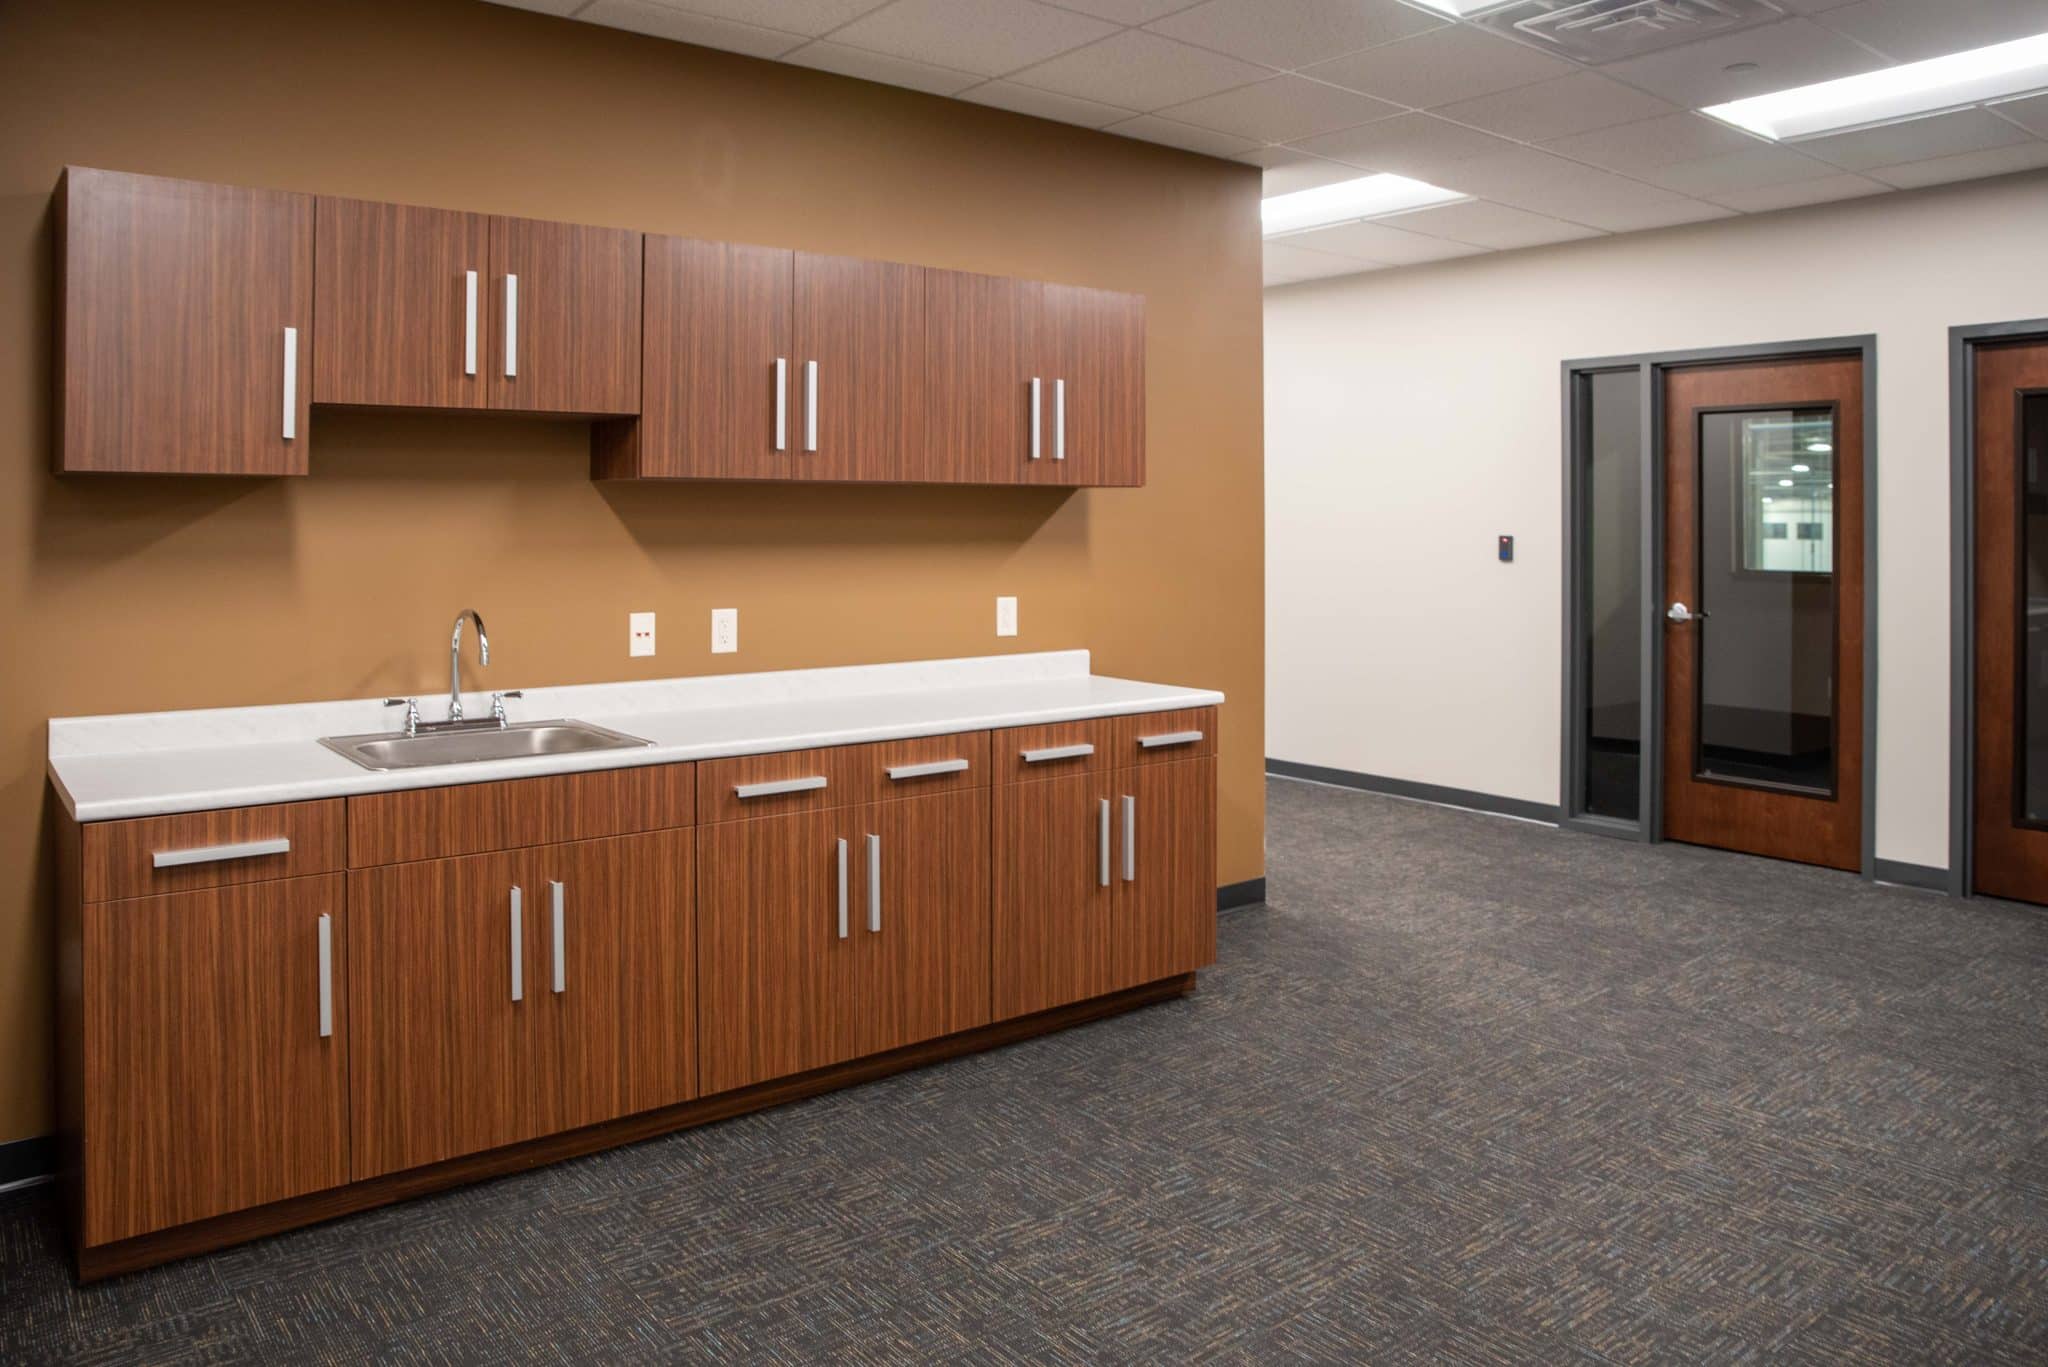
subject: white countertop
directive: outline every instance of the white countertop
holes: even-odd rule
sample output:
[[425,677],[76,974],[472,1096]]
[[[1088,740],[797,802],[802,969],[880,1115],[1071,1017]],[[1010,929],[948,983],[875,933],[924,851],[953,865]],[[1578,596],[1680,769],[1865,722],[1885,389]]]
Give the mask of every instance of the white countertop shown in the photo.
[[[50,720],[49,774],[72,817],[89,822],[570,772],[677,762],[1221,704],[1222,692],[1092,675],[1086,650],[534,689],[506,705],[514,722],[566,718],[591,722],[652,742],[648,747],[385,771],[368,770],[318,744],[318,737],[395,730],[400,716],[379,699]],[[465,694],[468,716],[489,716],[490,694]],[[436,721],[445,713],[446,699],[421,698],[423,717]]]

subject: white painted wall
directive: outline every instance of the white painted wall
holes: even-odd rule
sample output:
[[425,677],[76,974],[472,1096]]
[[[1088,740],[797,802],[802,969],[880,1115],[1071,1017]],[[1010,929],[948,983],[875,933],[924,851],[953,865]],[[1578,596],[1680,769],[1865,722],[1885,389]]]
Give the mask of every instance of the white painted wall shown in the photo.
[[[1879,636],[1876,854],[1885,859],[1947,867],[1949,611],[1947,329],[1952,325],[2048,316],[2048,174],[2033,174],[1274,289],[1266,294],[1268,756],[1548,803],[1558,800],[1561,597],[1560,362],[1594,356],[1873,333],[1878,337]],[[1515,534],[1517,561],[1499,564],[1495,538]]]

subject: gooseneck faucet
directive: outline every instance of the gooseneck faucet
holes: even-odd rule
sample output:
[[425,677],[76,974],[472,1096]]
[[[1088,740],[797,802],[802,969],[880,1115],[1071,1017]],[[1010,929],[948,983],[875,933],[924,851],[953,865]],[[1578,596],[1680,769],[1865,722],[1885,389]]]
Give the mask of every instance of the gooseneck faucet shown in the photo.
[[480,666],[488,666],[490,657],[485,625],[480,615],[473,609],[465,609],[456,614],[451,638],[449,722],[460,722],[465,719],[461,693],[460,670],[461,651],[465,619],[475,621]]

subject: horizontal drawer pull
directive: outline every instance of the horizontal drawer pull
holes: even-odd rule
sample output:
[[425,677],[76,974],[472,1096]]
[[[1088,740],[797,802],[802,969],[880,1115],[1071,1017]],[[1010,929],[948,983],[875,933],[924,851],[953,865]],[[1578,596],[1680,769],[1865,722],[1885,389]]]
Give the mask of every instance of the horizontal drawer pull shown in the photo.
[[1198,729],[1137,738],[1141,748],[1155,748],[1175,746],[1200,742],[1204,737],[1204,733]]
[[1038,763],[1091,756],[1095,749],[1093,743],[1083,743],[1024,750],[1020,753],[1025,763]]
[[822,774],[798,778],[734,785],[735,796],[740,800],[826,789],[828,785],[828,778]]
[[157,851],[152,854],[152,865],[158,869],[198,864],[220,862],[287,853],[291,850],[291,841],[287,836],[267,839],[179,850]]
[[918,778],[967,771],[970,767],[970,761],[964,757],[894,766],[886,768],[887,776],[893,781],[901,781]]

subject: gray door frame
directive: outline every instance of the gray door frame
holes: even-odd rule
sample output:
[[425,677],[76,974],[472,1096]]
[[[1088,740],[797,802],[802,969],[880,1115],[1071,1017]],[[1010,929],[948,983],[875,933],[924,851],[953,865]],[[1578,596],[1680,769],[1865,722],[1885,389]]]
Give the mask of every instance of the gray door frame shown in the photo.
[[1977,346],[1988,342],[2048,339],[2048,318],[1952,327],[1949,331],[1949,394],[1951,449],[1951,627],[1950,810],[1948,893],[1960,897],[1971,896],[1974,882],[1975,678],[1976,636],[1974,582],[1976,539],[1975,492],[1975,367]]
[[[1878,566],[1878,493],[1877,350],[1874,333],[1849,336],[1576,359],[1561,362],[1563,502],[1563,582],[1560,823],[1570,829],[1645,842],[1662,840],[1664,681],[1661,610],[1664,600],[1664,449],[1663,374],[1669,368],[1703,363],[1856,354],[1862,365],[1864,533],[1864,653],[1860,872],[1865,879],[1874,878],[1877,756]],[[1581,667],[1587,628],[1582,609],[1585,580],[1580,541],[1585,490],[1578,456],[1582,417],[1576,402],[1580,375],[1635,370],[1641,387],[1642,535],[1641,733],[1643,737],[1637,821],[1630,822],[1589,814],[1583,810],[1585,683]]]

